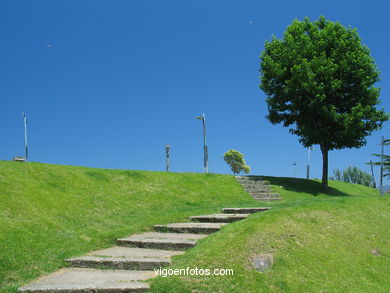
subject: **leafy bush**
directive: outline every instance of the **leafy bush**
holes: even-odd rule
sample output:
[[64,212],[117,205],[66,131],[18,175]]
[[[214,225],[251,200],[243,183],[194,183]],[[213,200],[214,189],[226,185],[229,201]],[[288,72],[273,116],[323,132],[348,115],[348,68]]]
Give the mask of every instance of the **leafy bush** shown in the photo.
[[250,171],[250,167],[246,164],[244,159],[244,155],[238,151],[234,150],[235,149],[231,149],[225,153],[223,157],[225,162],[229,165],[231,169],[234,174],[239,174],[240,172],[249,173]]

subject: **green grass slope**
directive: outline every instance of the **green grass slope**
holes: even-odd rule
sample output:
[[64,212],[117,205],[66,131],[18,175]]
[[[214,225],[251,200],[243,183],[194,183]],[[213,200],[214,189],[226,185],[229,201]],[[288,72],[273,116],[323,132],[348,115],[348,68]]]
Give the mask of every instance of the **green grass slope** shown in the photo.
[[[116,239],[137,232],[150,230],[152,225],[187,220],[187,216],[215,212],[224,207],[255,206],[270,205],[274,207],[271,211],[253,215],[248,219],[226,226],[221,231],[201,240],[197,246],[183,255],[174,258],[174,268],[234,268],[234,276],[177,276],[150,280],[153,292],[390,292],[388,281],[390,277],[390,198],[379,196],[377,191],[363,186],[330,181],[330,190],[326,195],[321,190],[320,183],[314,180],[268,177],[275,191],[282,195],[283,200],[266,204],[252,200],[230,175],[177,173],[99,169],[31,163],[0,162],[0,292],[16,292],[17,287],[41,275],[65,266],[63,259],[97,249],[111,246]],[[250,262],[252,256],[258,253],[273,253],[274,265],[269,271],[261,273],[252,269]],[[370,254],[372,250],[379,251],[379,255]]]
[[256,202],[243,192],[232,176],[209,174],[198,174],[96,169],[81,167],[1,161],[0,169],[0,292],[16,292],[17,287],[39,276],[65,266],[64,258],[79,255],[95,249],[111,246],[117,238],[127,236],[133,233],[149,230],[152,225],[187,220],[188,216],[216,211],[223,206],[252,205]]
[[[390,292],[390,197],[381,197],[376,190],[359,185],[355,185],[338,182],[330,182],[331,187],[328,194],[322,194],[319,182],[299,179],[268,177],[274,188],[283,195],[283,201],[273,203],[274,208],[268,212],[256,214],[245,220],[224,227],[222,231],[200,241],[197,246],[184,255],[175,257],[173,269],[194,268],[211,269],[233,269],[234,276],[184,276],[160,277],[151,281],[153,292],[274,292]],[[251,261],[255,254],[273,253],[274,265],[268,271],[260,272],[253,269]]]

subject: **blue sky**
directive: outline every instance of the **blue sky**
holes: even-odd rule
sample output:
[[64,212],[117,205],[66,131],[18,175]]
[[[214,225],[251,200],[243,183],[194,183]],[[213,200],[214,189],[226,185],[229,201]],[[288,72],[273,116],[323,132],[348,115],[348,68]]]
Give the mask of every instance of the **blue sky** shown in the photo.
[[[98,167],[149,170],[165,170],[165,144],[171,144],[171,170],[179,172],[203,172],[202,123],[193,117],[206,112],[211,173],[230,173],[222,157],[229,147],[242,151],[253,173],[280,176],[295,176],[292,164],[296,160],[298,177],[304,177],[307,163],[307,150],[300,145],[296,136],[289,134],[288,129],[270,124],[265,118],[267,112],[264,93],[259,89],[259,57],[266,39],[270,39],[273,34],[280,37],[294,18],[303,19],[306,15],[315,20],[320,15],[348,26],[356,27],[363,41],[369,48],[381,72],[381,107],[390,110],[390,62],[388,55],[390,21],[387,14],[390,8],[386,1],[176,1],[119,1],[55,1],[1,0],[0,5],[0,94],[1,98],[0,117],[0,160],[6,160],[23,153],[23,127],[21,112],[25,111],[29,119],[30,160],[49,163]],[[390,126],[388,121],[382,129],[367,139],[367,147],[330,152],[330,170],[354,165],[369,171],[364,162],[372,159],[371,154],[379,152],[380,136],[390,137]],[[320,149],[316,147],[312,154],[312,177],[320,178],[322,163]]]

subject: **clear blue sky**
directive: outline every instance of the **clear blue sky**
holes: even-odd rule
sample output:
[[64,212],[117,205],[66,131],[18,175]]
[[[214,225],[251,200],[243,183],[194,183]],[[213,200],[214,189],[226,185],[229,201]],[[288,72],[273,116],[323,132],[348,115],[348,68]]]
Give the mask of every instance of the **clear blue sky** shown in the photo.
[[[370,49],[381,72],[381,107],[390,110],[389,4],[383,1],[171,1],[125,0],[105,1],[1,0],[0,5],[0,112],[0,159],[7,160],[16,155],[23,155],[23,127],[21,112],[25,111],[29,119],[30,160],[49,163],[111,168],[150,170],[165,170],[165,144],[172,144],[171,171],[202,172],[202,123],[193,117],[205,112],[207,117],[210,172],[230,173],[221,156],[231,147],[243,152],[253,173],[280,176],[294,176],[293,161],[297,162],[298,177],[304,177],[307,161],[307,151],[285,127],[271,125],[265,118],[267,112],[264,93],[259,89],[259,57],[266,39],[270,39],[273,34],[280,37],[294,18],[303,19],[306,15],[315,20],[320,15],[348,26],[356,27],[363,41]],[[330,152],[330,170],[355,165],[369,172],[364,162],[372,159],[371,154],[379,151],[380,136],[390,137],[390,123],[367,139],[367,147]],[[321,151],[316,147],[312,154],[312,177],[321,177]]]

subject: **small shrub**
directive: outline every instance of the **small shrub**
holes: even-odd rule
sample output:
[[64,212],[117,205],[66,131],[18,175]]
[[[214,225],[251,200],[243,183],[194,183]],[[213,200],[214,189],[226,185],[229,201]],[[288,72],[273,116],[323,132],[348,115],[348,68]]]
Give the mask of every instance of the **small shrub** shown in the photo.
[[239,174],[240,172],[249,173],[250,171],[250,167],[246,164],[244,159],[244,155],[238,151],[234,150],[235,149],[231,149],[225,153],[223,157],[225,162],[229,165],[231,169],[234,174]]

